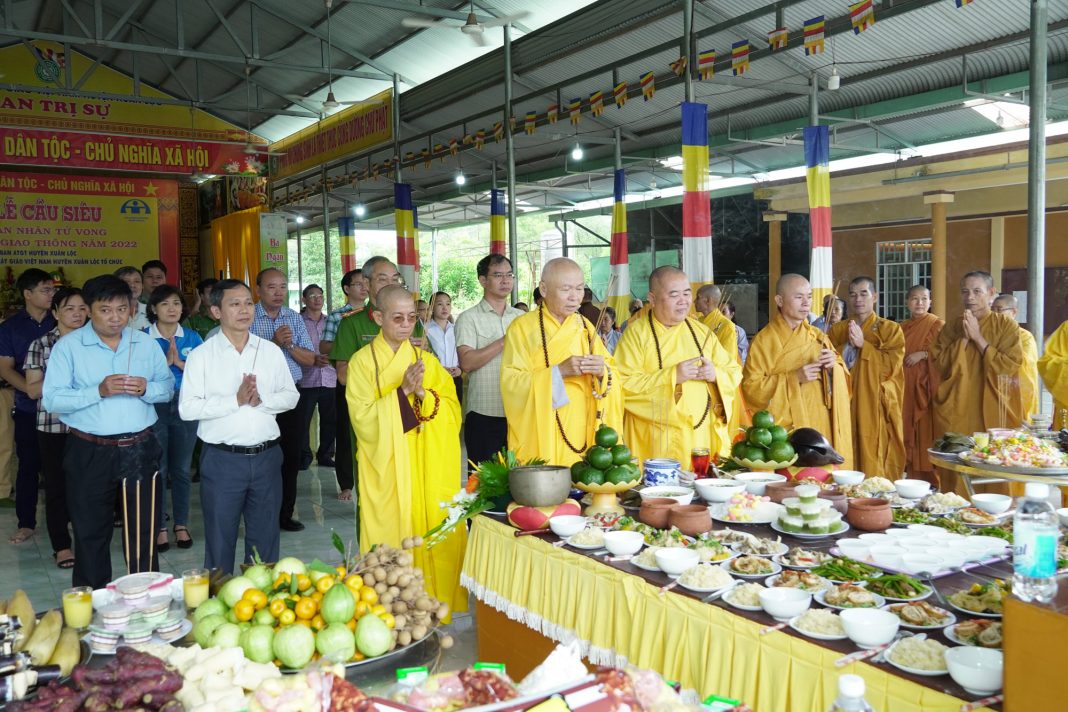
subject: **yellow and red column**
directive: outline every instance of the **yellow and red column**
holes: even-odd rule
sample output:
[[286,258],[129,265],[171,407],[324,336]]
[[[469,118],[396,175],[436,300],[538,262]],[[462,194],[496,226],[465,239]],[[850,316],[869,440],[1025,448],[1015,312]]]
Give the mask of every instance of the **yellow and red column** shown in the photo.
[[710,195],[708,132],[707,123],[707,105],[685,102],[681,104],[682,112],[682,139],[683,181],[682,252],[683,268],[690,280],[694,294],[701,285],[713,282],[713,258]]
[[394,185],[395,207],[395,218],[397,241],[397,267],[408,289],[417,295],[419,290],[418,273],[419,266],[418,259],[418,226],[416,210],[412,201],[411,184],[397,183]]
[[504,202],[504,191],[494,188],[491,192],[490,241],[490,253],[504,255],[506,251],[506,214]]

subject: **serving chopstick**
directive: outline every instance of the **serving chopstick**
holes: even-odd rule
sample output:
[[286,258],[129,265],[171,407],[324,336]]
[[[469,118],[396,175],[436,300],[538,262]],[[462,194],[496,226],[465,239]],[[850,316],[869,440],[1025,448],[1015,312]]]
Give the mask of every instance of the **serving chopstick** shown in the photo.
[[760,632],[761,636],[777,631],[781,630],[785,628],[789,625],[788,621],[784,622],[781,622],[769,627],[763,628]]
[[1004,701],[1004,694],[998,694],[963,704],[960,708],[960,712],[972,712],[975,710],[994,704],[1000,703]]

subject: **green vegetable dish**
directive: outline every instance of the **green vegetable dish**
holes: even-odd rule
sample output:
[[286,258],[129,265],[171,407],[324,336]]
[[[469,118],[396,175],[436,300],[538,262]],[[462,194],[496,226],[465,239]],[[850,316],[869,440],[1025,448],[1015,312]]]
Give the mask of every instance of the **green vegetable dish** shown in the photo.
[[972,534],[972,529],[959,520],[951,516],[946,516],[936,518],[930,522],[933,526],[937,526],[945,529],[950,532],[967,536]]
[[867,564],[845,557],[837,557],[811,569],[811,573],[818,575],[833,581],[852,582],[858,582],[869,581],[882,575],[880,570]]
[[930,522],[932,517],[926,513],[917,509],[911,508],[897,508],[892,510],[893,522],[897,523],[914,524],[925,524]]
[[871,581],[867,585],[868,590],[888,598],[903,599],[908,600],[917,599],[929,593],[928,587],[910,576],[903,574],[887,575]]

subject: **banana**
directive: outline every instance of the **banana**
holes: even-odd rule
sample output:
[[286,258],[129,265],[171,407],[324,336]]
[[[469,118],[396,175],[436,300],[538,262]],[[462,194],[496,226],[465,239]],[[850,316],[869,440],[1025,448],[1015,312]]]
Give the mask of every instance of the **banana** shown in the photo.
[[57,609],[52,609],[46,613],[38,623],[24,648],[25,652],[29,654],[34,665],[42,665],[48,662],[55,649],[63,627],[62,613]]
[[36,625],[36,618],[34,610],[25,592],[19,588],[9,601],[7,607],[7,615],[19,618],[21,626],[15,646],[15,652],[22,651],[31,637]]
[[54,651],[48,661],[49,665],[59,665],[63,677],[69,676],[74,667],[80,662],[81,649],[78,632],[74,628],[64,627],[60,635]]

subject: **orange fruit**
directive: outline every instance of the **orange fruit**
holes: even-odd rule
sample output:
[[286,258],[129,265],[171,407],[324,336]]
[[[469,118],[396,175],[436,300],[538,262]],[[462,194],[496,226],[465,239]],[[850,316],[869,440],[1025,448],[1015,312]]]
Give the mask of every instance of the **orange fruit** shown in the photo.
[[326,627],[325,621],[320,614],[316,614],[311,620],[311,626],[315,631],[319,631]]
[[308,589],[312,586],[311,579],[306,575],[297,575],[297,585],[298,591],[304,591]]
[[233,611],[238,621],[240,622],[251,621],[256,609],[254,603],[246,599],[240,599],[234,606]]
[[268,609],[273,617],[278,618],[287,608],[284,598],[279,598],[270,602],[269,608]]
[[389,613],[385,613],[380,615],[381,620],[384,622],[389,629],[393,629],[395,626],[395,619],[393,615]]
[[296,619],[296,615],[293,610],[287,609],[282,612],[279,617],[279,621],[283,626],[292,624]]
[[311,620],[315,615],[319,606],[316,601],[309,597],[302,597],[297,603],[294,611],[297,618],[303,620]]
[[337,573],[338,578],[343,579],[346,577],[347,571],[345,567],[346,566],[338,565],[335,569]]
[[385,606],[381,604],[377,604],[371,607],[370,612],[375,615],[380,616],[387,613]]
[[356,627],[356,618],[348,620],[345,625],[349,628],[350,631],[354,632]]
[[363,600],[359,600],[356,604],[355,613],[355,618],[358,619],[367,614],[370,609],[370,604]]
[[322,593],[326,593],[336,582],[332,576],[324,576],[317,581],[315,585],[317,592]]
[[313,591],[309,596],[311,598],[317,602],[317,603],[321,603],[323,596],[322,592],[317,591]]
[[374,588],[367,586],[363,586],[360,590],[360,600],[364,601],[373,606],[378,603],[379,597],[378,593]]
[[268,602],[267,595],[264,591],[254,588],[250,588],[245,591],[241,599],[252,602],[257,611],[266,607]]

